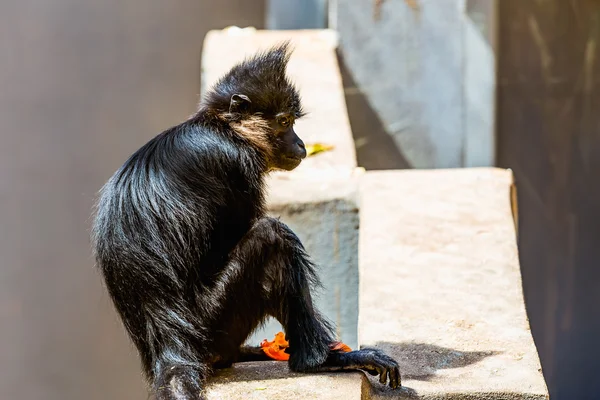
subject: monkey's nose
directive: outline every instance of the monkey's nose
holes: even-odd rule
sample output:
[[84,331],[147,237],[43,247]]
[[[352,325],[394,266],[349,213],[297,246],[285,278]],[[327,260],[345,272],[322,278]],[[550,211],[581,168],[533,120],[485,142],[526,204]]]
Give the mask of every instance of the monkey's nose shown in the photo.
[[302,159],[303,159],[307,156],[307,152],[304,144],[303,141],[299,140],[297,143],[298,149],[298,156]]

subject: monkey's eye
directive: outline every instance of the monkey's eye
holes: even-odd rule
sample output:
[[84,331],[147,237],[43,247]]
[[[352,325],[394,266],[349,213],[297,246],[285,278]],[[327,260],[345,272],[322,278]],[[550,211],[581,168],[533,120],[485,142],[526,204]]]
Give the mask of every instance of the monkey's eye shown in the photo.
[[286,128],[290,126],[292,122],[292,120],[290,116],[283,116],[278,119],[279,124],[283,127]]

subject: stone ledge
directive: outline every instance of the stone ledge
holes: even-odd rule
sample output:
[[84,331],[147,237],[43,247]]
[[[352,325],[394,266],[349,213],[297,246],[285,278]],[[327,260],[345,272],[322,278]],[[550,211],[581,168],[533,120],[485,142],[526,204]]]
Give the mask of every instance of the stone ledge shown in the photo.
[[357,209],[359,198],[358,192],[359,180],[365,173],[364,168],[342,168],[337,169],[331,168],[325,170],[305,169],[293,173],[285,172],[272,172],[267,180],[268,192],[267,202],[270,210],[279,211],[291,205],[300,205],[304,206],[312,204],[324,203],[341,199],[345,199],[352,208]]
[[[359,341],[361,345],[382,348],[399,361],[403,378],[403,388],[395,392],[379,384],[375,378],[360,373],[344,374],[293,374],[288,371],[286,363],[276,362],[240,364],[221,372],[212,382],[210,399],[239,398],[282,399],[286,398],[367,399],[415,398],[432,400],[467,399],[499,400],[528,399],[549,399],[524,307],[511,203],[512,174],[509,170],[483,169],[384,171],[368,172],[360,178],[361,225],[360,244],[360,288]],[[280,190],[298,192],[298,185],[288,186],[276,185]],[[310,174],[305,174],[305,186],[311,181]]]
[[[244,56],[283,40],[292,39],[296,50],[290,62],[289,73],[299,86],[310,116],[298,122],[298,133],[307,142],[322,142],[335,145],[335,150],[307,159],[297,170],[287,174],[274,174],[270,179],[269,209],[295,230],[319,265],[327,267],[319,270],[326,287],[326,296],[316,303],[323,307],[336,306],[325,314],[337,322],[335,282],[341,275],[351,279],[340,287],[355,290],[358,214],[359,201],[361,206],[360,263],[360,344],[384,348],[400,361],[405,389],[391,392],[372,379],[372,387],[363,373],[302,375],[289,373],[286,364],[281,362],[240,364],[219,373],[212,382],[209,398],[279,399],[296,397],[304,399],[405,398],[442,399],[547,399],[548,395],[524,308],[511,202],[512,174],[508,171],[493,169],[383,171],[367,173],[360,186],[361,198],[357,202],[354,171],[356,159],[335,52],[337,38],[332,31],[265,31],[229,29],[210,32],[205,41],[202,82],[206,86]],[[355,296],[341,297],[338,303],[356,311]],[[259,332],[256,341],[273,335]]]
[[362,400],[363,385],[368,384],[363,374],[359,372],[336,374],[331,373],[313,374],[302,374],[290,372],[286,362],[271,361],[273,362],[257,362],[236,364],[231,368],[218,372],[209,387],[207,395],[208,400],[252,399],[271,400],[305,399],[318,400]]
[[373,380],[371,396],[376,399],[409,397],[427,399],[547,399],[548,394],[525,311],[511,202],[512,175],[510,171],[484,168],[479,169],[386,171],[368,172],[361,182],[361,229],[359,247],[360,289],[359,341],[361,345],[377,346],[391,353],[400,363],[405,391],[391,393]]

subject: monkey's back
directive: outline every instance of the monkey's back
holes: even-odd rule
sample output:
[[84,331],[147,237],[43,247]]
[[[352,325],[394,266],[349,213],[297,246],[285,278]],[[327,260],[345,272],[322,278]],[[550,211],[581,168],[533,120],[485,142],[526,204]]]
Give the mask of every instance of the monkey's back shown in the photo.
[[254,158],[227,132],[204,128],[201,124],[187,121],[156,136],[132,155],[104,186],[99,197],[92,235],[97,263],[108,280],[118,280],[120,285],[145,286],[144,290],[178,291],[185,290],[191,273],[202,282],[209,281],[223,264],[228,253],[250,227],[253,220],[263,214],[262,180],[260,166],[250,162]]

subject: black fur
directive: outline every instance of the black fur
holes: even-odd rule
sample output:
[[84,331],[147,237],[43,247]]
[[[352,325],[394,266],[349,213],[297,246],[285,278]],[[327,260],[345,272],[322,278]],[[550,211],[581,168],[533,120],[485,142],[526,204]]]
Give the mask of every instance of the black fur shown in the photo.
[[[291,53],[289,44],[286,42],[265,52],[261,52],[251,58],[245,60],[234,67],[216,83],[214,87],[205,98],[205,104],[210,108],[223,112],[229,110],[231,95],[241,93],[249,97],[252,103],[248,113],[260,113],[271,119],[283,110],[291,111],[297,119],[304,116],[298,91],[286,75],[286,67]],[[242,114],[237,118],[243,118]]]
[[[102,188],[98,201],[92,236],[95,256],[109,293],[126,328],[140,355],[144,371],[158,399],[202,399],[204,382],[213,368],[224,367],[238,361],[267,359],[259,349],[241,346],[249,335],[268,315],[275,316],[283,325],[290,343],[290,369],[298,371],[337,370],[363,368],[373,373],[390,374],[390,385],[398,385],[397,365],[378,352],[357,351],[345,354],[328,351],[334,336],[331,327],[312,306],[310,286],[317,283],[314,267],[296,235],[280,221],[265,216],[264,176],[270,169],[280,167],[260,149],[233,128],[233,124],[251,115],[267,119],[273,127],[277,116],[284,112],[297,118],[303,114],[298,93],[285,76],[289,51],[286,43],[239,64],[220,80],[206,97],[198,113],[186,121],[158,135],[133,154]],[[299,138],[284,145],[299,150]],[[286,152],[279,147],[275,134],[272,145],[276,152]],[[244,108],[236,108],[245,96],[250,100]],[[291,127],[280,131],[295,135]]]

